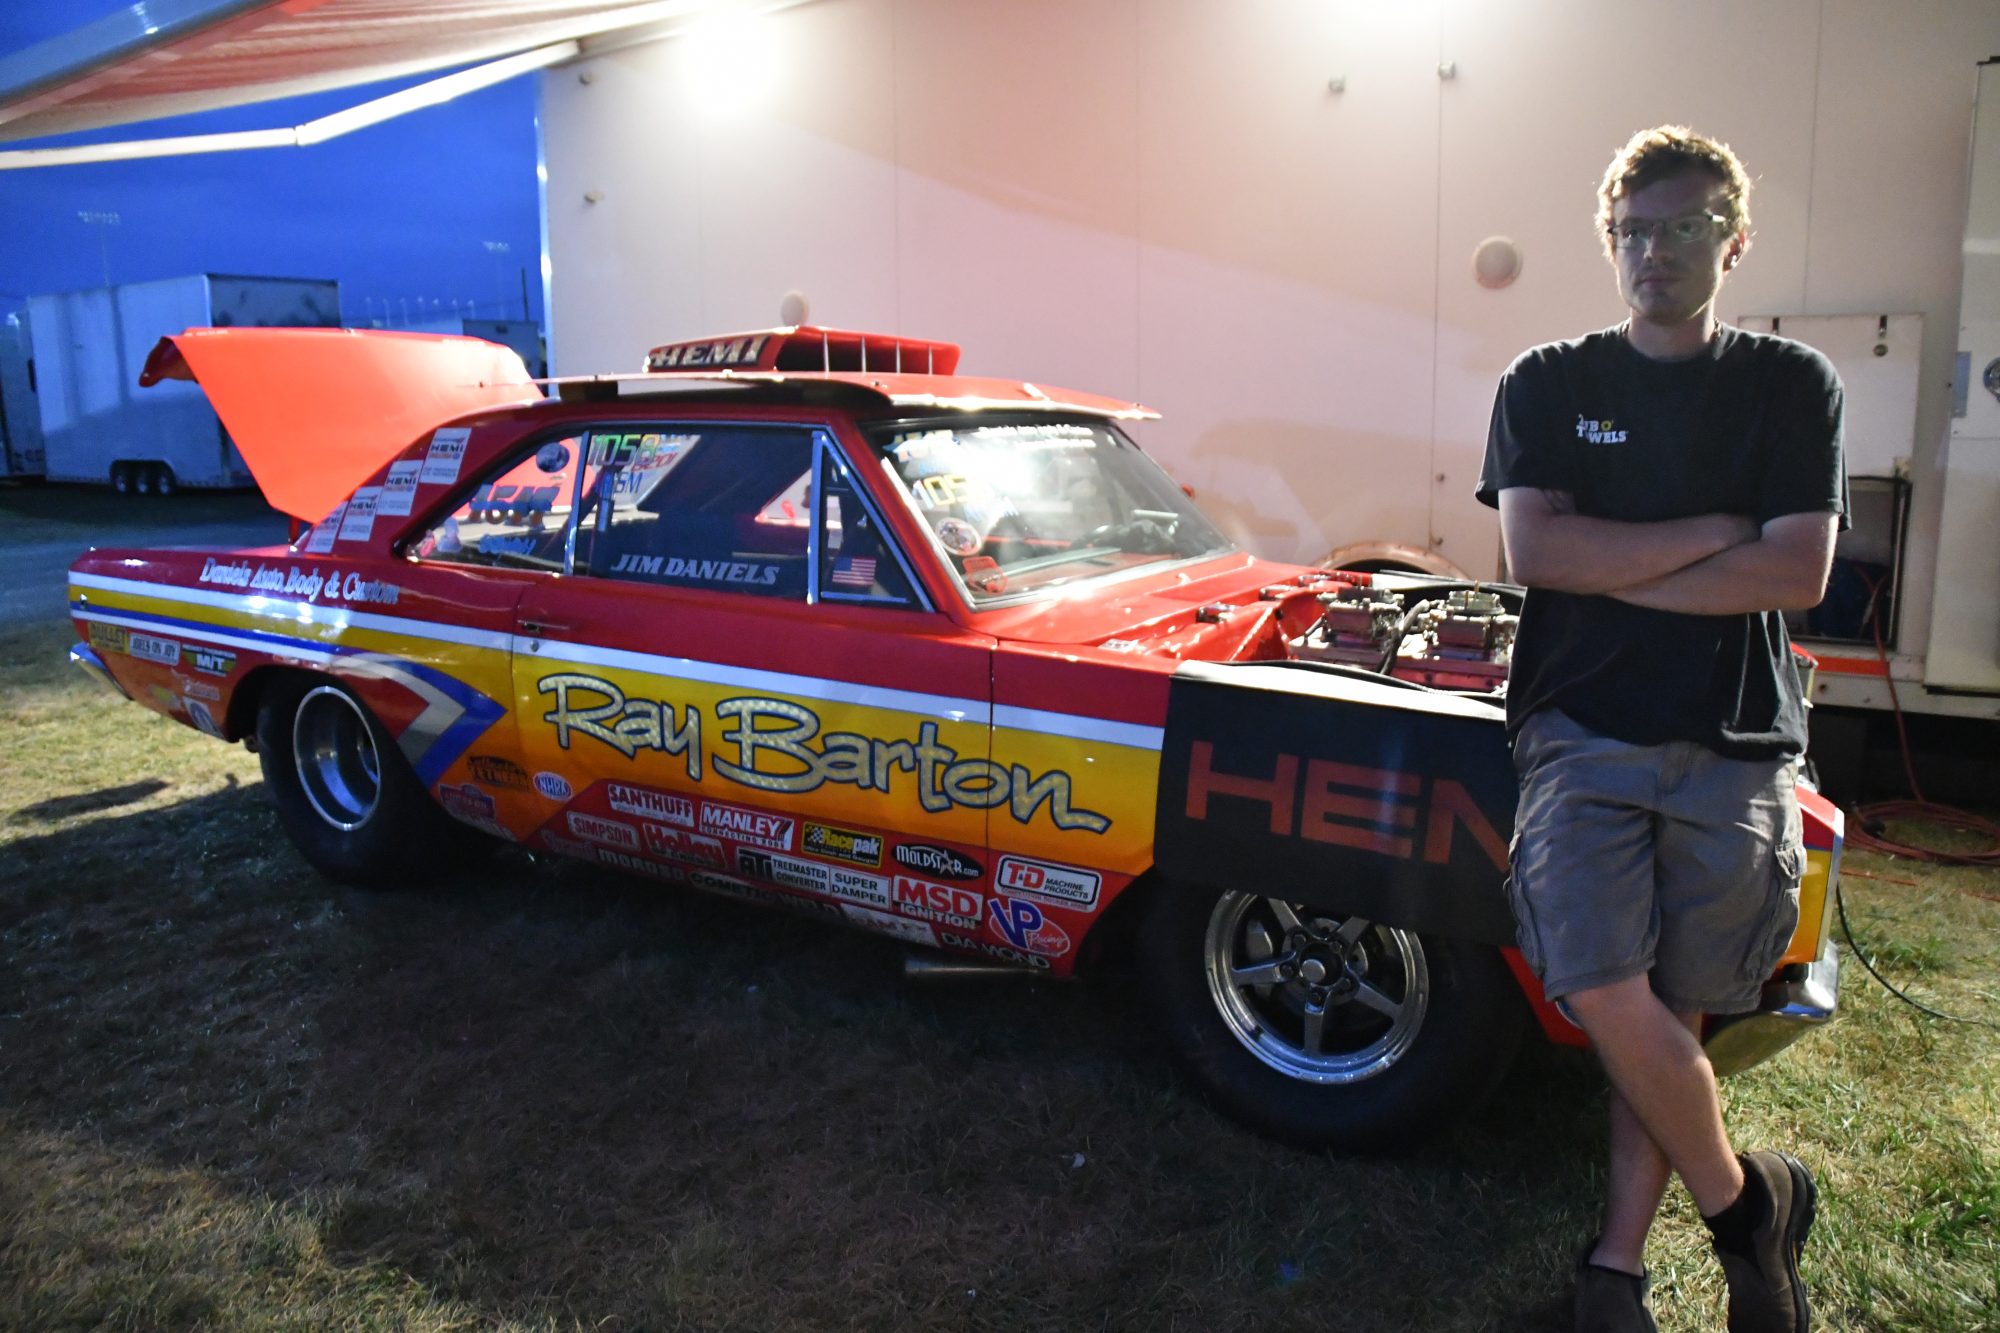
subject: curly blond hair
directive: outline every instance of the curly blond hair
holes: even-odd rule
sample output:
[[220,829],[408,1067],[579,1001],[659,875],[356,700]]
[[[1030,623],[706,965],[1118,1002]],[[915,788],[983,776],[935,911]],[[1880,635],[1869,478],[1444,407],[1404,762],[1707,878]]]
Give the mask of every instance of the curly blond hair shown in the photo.
[[1596,225],[1608,244],[1615,202],[1641,189],[1691,168],[1710,172],[1726,190],[1723,210],[1731,232],[1747,232],[1750,226],[1749,197],[1753,183],[1733,150],[1725,143],[1683,126],[1669,125],[1639,131],[1615,154],[1599,185]]

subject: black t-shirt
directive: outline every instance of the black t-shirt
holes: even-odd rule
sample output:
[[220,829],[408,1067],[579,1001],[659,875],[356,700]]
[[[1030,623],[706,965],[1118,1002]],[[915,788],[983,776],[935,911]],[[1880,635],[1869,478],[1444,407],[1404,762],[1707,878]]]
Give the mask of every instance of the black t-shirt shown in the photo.
[[[1726,511],[1762,522],[1796,512],[1847,512],[1846,478],[1842,461],[1842,385],[1825,357],[1796,341],[1723,327],[1704,353],[1685,361],[1654,361],[1635,350],[1619,327],[1529,350],[1505,372],[1496,399],[1477,498],[1496,508],[1500,490],[1522,487],[1568,492],[1581,515],[1644,523]],[[1781,614],[1695,615],[1644,608],[1608,597],[1531,589],[1513,653],[1508,699],[1509,733],[1536,710],[1554,705],[1601,734],[1639,745],[1691,740],[1731,758],[1763,758],[1801,753],[1806,741],[1799,679]]]

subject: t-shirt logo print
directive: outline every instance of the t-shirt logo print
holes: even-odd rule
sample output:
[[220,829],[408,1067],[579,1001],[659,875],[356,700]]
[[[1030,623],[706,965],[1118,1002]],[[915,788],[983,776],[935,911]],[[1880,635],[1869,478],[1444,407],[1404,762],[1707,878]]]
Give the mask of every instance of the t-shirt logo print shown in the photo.
[[1579,415],[1577,419],[1576,432],[1578,438],[1594,444],[1617,444],[1627,442],[1627,431],[1617,428],[1614,419],[1592,419]]

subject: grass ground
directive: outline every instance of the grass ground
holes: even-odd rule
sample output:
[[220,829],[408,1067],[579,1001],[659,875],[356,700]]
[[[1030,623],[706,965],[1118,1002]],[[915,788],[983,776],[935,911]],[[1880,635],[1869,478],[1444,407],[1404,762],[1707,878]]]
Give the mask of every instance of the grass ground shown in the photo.
[[[363,895],[321,882],[290,850],[262,797],[256,759],[109,696],[62,664],[67,627],[44,620],[0,635],[0,1329],[1116,1329],[1567,1330],[1567,1268],[1594,1228],[1603,1089],[1587,1058],[1535,1048],[1466,1127],[1414,1158],[1390,1162],[1306,1155],[1252,1138],[1199,1105],[1167,1070],[1141,1004],[1116,979],[1087,988],[1021,982],[912,989],[889,942],[503,852],[418,896]],[[1824,1328],[1904,1333],[2000,1330],[2000,1034],[1918,1015],[1849,966],[1838,1024],[1727,1086],[1728,1116],[1739,1141],[1789,1145],[1820,1172],[1823,1211],[1805,1264]],[[1846,904],[1855,930],[1892,979],[1935,1007],[2000,1021],[2000,872],[1933,868],[1851,854]],[[1663,1330],[1719,1330],[1722,1290],[1691,1208],[1674,1202],[1650,1251]]]

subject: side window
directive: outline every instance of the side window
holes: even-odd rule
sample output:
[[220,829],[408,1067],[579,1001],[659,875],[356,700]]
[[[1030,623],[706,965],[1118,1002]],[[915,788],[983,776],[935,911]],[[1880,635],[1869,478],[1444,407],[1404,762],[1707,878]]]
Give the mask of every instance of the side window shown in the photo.
[[916,599],[891,541],[859,492],[844,460],[830,447],[821,454],[824,501],[819,556],[818,595],[827,600],[915,605]]
[[629,581],[804,599],[807,585],[812,437],[803,430],[730,426],[654,427],[591,432],[587,439],[575,558],[575,572]]
[[581,437],[541,443],[510,456],[485,476],[450,515],[427,531],[410,550],[420,560],[483,565],[504,565],[560,572],[564,564],[564,549],[575,465],[581,456]]

